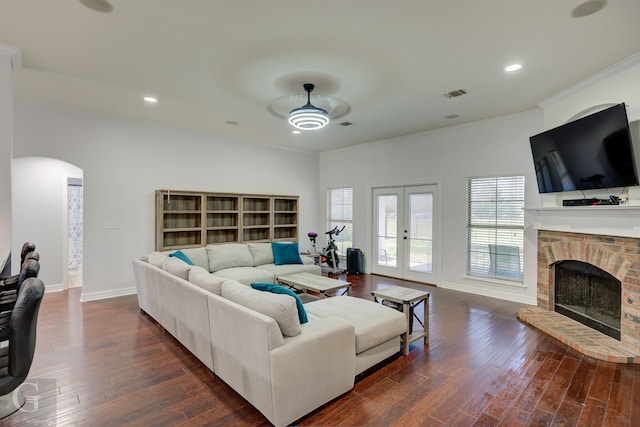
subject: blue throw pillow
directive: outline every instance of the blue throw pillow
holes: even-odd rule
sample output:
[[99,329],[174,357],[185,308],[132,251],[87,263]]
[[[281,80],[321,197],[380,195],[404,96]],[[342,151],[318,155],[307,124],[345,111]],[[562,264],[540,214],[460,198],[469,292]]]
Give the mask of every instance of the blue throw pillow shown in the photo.
[[297,243],[293,243],[271,242],[275,265],[294,264],[301,264],[303,263],[300,257]]
[[194,265],[193,263],[185,253],[180,250],[178,250],[174,252],[169,254],[170,257],[175,257],[183,261],[189,265]]
[[258,290],[281,294],[289,295],[293,297],[296,301],[297,308],[298,310],[299,320],[301,324],[308,322],[308,317],[305,309],[302,302],[296,293],[291,290],[282,286],[270,283],[252,283],[251,287]]

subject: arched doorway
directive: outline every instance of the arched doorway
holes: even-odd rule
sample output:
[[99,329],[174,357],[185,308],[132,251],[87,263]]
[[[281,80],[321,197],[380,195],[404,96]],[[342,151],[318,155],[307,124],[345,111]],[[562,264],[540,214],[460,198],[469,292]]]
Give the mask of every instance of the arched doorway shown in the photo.
[[[83,182],[83,169],[59,159],[44,157],[23,157],[12,160],[12,253],[18,253],[24,241],[33,241],[36,245],[36,250],[40,255],[40,276],[47,286],[47,290],[62,290],[70,287],[69,274],[68,186],[71,178],[73,182]],[[12,257],[13,271],[19,270],[17,257]],[[80,275],[75,283],[82,283]]]

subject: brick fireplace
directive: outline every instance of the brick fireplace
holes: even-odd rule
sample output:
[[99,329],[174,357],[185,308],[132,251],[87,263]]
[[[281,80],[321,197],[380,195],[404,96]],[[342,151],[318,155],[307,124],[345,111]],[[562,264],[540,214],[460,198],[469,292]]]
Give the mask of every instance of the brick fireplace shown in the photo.
[[[537,282],[537,305],[539,310],[536,315],[546,316],[557,324],[560,315],[554,312],[554,266],[561,261],[580,261],[594,266],[608,273],[621,282],[621,300],[620,341],[615,341],[609,337],[602,335],[601,341],[597,331],[581,333],[595,342],[595,350],[583,352],[601,359],[619,362],[640,362],[640,309],[640,239],[633,237],[623,237],[544,230],[538,230]],[[611,356],[599,343],[606,343],[622,350],[623,357]],[[571,345],[562,333],[546,331],[582,352],[581,345]],[[519,313],[519,317],[527,322],[527,315]],[[586,326],[572,327],[584,331]],[[630,353],[626,354],[627,349]]]

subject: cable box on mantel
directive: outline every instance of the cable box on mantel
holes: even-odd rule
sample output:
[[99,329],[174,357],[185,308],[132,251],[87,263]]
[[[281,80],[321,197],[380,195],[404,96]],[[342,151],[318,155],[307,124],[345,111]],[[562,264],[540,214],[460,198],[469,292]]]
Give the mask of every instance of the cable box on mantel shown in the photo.
[[566,199],[562,201],[563,206],[586,206],[607,205],[617,205],[619,204],[617,200],[606,199],[590,198],[583,198],[581,199]]

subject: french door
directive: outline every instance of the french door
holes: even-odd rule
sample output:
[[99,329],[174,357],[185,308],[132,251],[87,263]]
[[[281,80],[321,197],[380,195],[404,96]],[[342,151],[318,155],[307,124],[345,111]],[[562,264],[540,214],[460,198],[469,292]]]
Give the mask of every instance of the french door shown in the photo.
[[437,236],[438,222],[436,204],[438,200],[436,185],[419,185],[413,186],[377,188],[373,189],[374,252],[375,256],[372,268],[372,273],[427,283],[437,284],[437,271],[438,241]]

